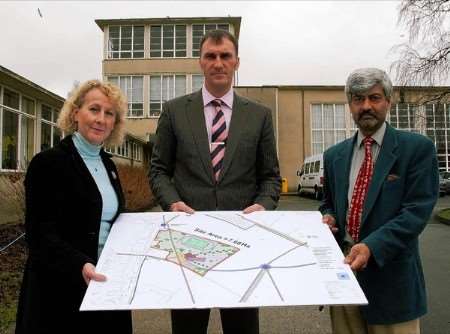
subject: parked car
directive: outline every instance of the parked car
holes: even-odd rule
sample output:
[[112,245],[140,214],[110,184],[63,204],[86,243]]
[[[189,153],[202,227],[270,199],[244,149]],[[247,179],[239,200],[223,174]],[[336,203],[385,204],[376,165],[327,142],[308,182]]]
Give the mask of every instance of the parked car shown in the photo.
[[297,176],[299,176],[298,191],[299,195],[305,193],[313,194],[315,199],[320,200],[323,194],[323,154],[318,154],[305,158],[304,162],[300,170],[297,171]]
[[[439,195],[442,196],[443,196],[450,193],[450,180],[446,178],[444,178],[443,173],[440,173],[439,176]],[[446,173],[448,172],[443,172]]]

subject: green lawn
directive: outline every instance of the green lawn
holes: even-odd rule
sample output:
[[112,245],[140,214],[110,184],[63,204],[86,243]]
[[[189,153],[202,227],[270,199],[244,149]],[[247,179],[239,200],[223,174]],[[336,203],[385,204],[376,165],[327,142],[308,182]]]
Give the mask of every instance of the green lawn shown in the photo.
[[444,223],[448,225],[450,224],[450,208],[447,208],[440,211],[436,214],[436,216],[440,222]]

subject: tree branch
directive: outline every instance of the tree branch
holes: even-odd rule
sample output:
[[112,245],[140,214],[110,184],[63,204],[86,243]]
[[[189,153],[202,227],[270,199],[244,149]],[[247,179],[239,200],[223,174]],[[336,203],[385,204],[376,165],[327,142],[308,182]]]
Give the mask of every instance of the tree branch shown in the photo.
[[[398,85],[413,86],[434,86],[438,84],[446,84],[450,73],[450,33],[449,29],[450,9],[450,0],[405,0],[400,3],[399,9],[398,24],[406,26],[409,31],[409,42],[395,46],[390,50],[399,55],[399,58],[391,64],[390,70],[395,72],[395,78]],[[429,102],[450,97],[450,90],[447,86],[442,93],[438,93],[428,98]]]

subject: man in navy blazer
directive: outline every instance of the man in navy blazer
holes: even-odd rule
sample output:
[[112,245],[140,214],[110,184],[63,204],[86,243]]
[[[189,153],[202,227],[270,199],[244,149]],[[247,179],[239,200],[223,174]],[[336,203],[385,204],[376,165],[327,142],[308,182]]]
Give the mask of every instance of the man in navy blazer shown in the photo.
[[[355,70],[349,77],[345,88],[350,110],[359,131],[354,136],[328,149],[324,154],[324,197],[320,210],[323,215],[323,222],[329,225],[346,257],[344,261],[351,266],[369,302],[368,306],[338,306],[330,308],[333,333],[406,333],[411,334],[420,333],[419,317],[426,313],[426,297],[424,277],[419,254],[418,237],[423,230],[437,200],[439,189],[437,161],[435,148],[432,142],[424,136],[395,129],[384,121],[391,105],[392,83],[384,71],[372,68]],[[373,169],[359,219],[359,233],[354,240],[348,230],[349,210],[359,169],[364,163],[365,151],[363,141],[364,137],[371,137],[374,142],[371,148]]]

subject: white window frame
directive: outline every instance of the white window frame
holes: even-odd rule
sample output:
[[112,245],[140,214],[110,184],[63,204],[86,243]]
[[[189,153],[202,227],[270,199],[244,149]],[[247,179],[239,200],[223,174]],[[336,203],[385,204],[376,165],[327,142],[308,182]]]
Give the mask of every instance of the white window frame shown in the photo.
[[[421,124],[424,122],[425,115],[424,112],[424,107],[414,103],[404,102],[406,103],[398,103],[392,104],[391,109],[387,118],[389,123],[394,127],[403,130],[411,132],[424,133],[422,129],[424,125]],[[399,119],[400,105],[406,105],[407,109],[408,127],[399,127]],[[412,116],[415,112],[411,110],[413,107],[416,108],[416,116]],[[411,117],[414,121],[414,126],[411,126],[412,122]]]
[[130,158],[130,143],[128,139],[125,139],[125,152],[124,156],[127,158]]
[[[144,105],[144,85],[145,87],[144,78],[146,76],[140,75],[112,75],[107,77],[107,80],[114,83],[117,82],[117,85],[120,89],[121,85],[121,81],[125,78],[130,78],[130,87],[127,87],[126,91],[121,91],[127,96],[128,102],[128,112],[126,116],[127,118],[134,119],[146,118],[145,110]],[[142,89],[141,94],[142,100],[141,105],[142,103],[142,113],[139,115],[130,115],[134,111],[132,105],[139,102],[134,102],[133,99],[133,95],[130,98],[127,91],[131,91],[133,93],[133,82],[137,78],[142,78]]]
[[[189,91],[193,92],[198,90],[199,89],[201,89],[204,81],[204,75],[202,74],[193,74],[189,77],[191,77],[191,83],[190,88],[191,90]],[[196,89],[194,89],[194,77],[201,77],[202,79],[202,85]]]
[[[21,93],[21,92],[6,86],[0,86],[0,171],[9,172],[14,172],[26,170],[26,166],[21,166],[22,160],[21,158],[22,154],[22,118],[28,118],[33,120],[33,153],[36,153],[37,123],[37,102],[35,99]],[[16,169],[8,169],[2,167],[3,163],[3,130],[4,112],[5,110],[14,114],[18,115],[17,132],[17,143],[16,152],[17,156],[16,165]],[[19,98],[19,109],[15,109],[11,107],[7,106],[3,104],[3,96],[5,88],[12,92],[18,94]],[[34,105],[34,115],[30,115],[22,110],[23,105],[23,98],[33,101]]]
[[131,159],[131,153],[130,144],[130,140],[125,138],[122,143],[121,145],[117,145],[115,148],[115,153],[112,153],[122,158]]
[[111,154],[116,155],[116,146],[112,146],[108,147],[105,147],[105,151]]
[[[188,28],[186,24],[155,24],[150,26],[150,33],[149,38],[150,52],[149,57],[154,59],[163,58],[188,58],[188,37],[189,39],[188,32]],[[160,27],[161,31],[160,41],[160,50],[152,50],[151,45],[152,38],[151,33],[152,27]],[[173,49],[169,49],[165,50],[164,47],[164,27],[173,26],[173,43],[172,45]],[[185,49],[177,49],[177,38],[176,27],[178,26],[183,26],[185,29]],[[176,56],[177,51],[184,51],[186,55],[182,56]],[[172,52],[172,56],[165,56],[163,52]],[[152,54],[150,53],[159,51],[159,56],[150,55]]]
[[[436,147],[440,170],[450,170],[450,155],[449,151],[450,147],[450,104],[442,103],[442,109],[444,116],[442,117],[443,125],[436,127],[436,110],[437,104],[428,104],[428,107],[432,113],[430,116],[431,124],[427,124],[426,120],[427,118],[427,105],[419,105],[415,103],[410,103],[406,102],[401,104],[407,105],[408,117],[408,127],[398,128],[398,115],[400,107],[399,103],[393,104],[390,113],[387,118],[393,127],[406,131],[419,133],[431,139]],[[311,138],[311,154],[318,153],[313,151],[314,146],[313,135],[314,130],[322,132],[322,150],[325,149],[324,131],[327,128],[313,128],[313,105],[321,105],[322,118],[323,116],[323,106],[328,104],[334,104],[333,110],[334,114],[336,109],[335,105],[342,105],[342,103],[322,102],[313,102],[310,104]],[[345,112],[346,138],[350,138],[356,130],[356,125],[352,119],[349,112]],[[445,153],[438,153],[438,132],[443,130],[443,138],[440,142],[445,144]],[[414,118],[414,124],[412,124],[411,116]],[[348,104],[345,104],[346,111],[347,110]],[[414,112],[411,108],[415,108]]]
[[[450,171],[449,151],[450,131],[450,127],[447,127],[448,121],[448,111],[450,113],[449,104],[443,103],[442,105],[442,109],[444,112],[444,126],[437,128],[436,125],[436,112],[437,103],[431,103],[423,106],[424,124],[423,129],[424,133],[423,134],[433,141],[434,145],[435,145],[438,162],[438,166],[441,171]],[[437,131],[439,130],[444,131],[444,135],[445,153],[439,153],[438,148]],[[426,110],[427,106],[431,106],[432,110],[433,118],[433,123],[430,127],[426,122],[427,117],[426,114]],[[439,167],[440,162],[445,162],[445,169]],[[431,138],[429,135],[430,131],[434,134]]]
[[[183,74],[164,73],[162,74],[149,75],[149,98],[148,102],[149,110],[149,118],[159,118],[162,111],[162,105],[168,100],[163,100],[163,77],[172,77],[173,87],[167,87],[172,93],[168,95],[175,97],[180,96],[187,94],[188,88],[187,83],[188,85],[188,74]],[[160,101],[159,99],[160,110],[157,115],[152,115],[150,106],[152,99],[151,92],[152,86],[151,88],[151,77],[160,77],[160,87],[159,85],[160,93]],[[185,91],[179,95],[176,95],[176,76],[184,77],[185,81]]]
[[133,140],[133,141],[130,142],[131,150],[131,154],[130,158],[135,161],[139,161],[138,162],[142,161],[141,152],[141,147],[142,145],[138,142]]
[[[223,22],[225,23],[193,23],[191,28],[191,37],[190,35],[192,48],[191,51],[191,57],[196,58],[200,57],[200,48],[194,48],[194,26],[202,26],[202,28],[203,33],[201,38],[200,36],[199,43],[200,43],[203,36],[205,35],[206,31],[206,26],[212,25],[216,25],[214,29],[218,29],[219,25],[226,25],[228,26],[228,30],[226,31],[230,32],[230,25],[231,24]],[[193,53],[198,52],[198,55]],[[207,30],[210,31],[210,29]]]
[[[342,140],[337,135],[338,131],[345,131],[345,139],[352,136],[356,127],[349,128],[348,125],[349,123],[347,118],[348,113],[344,111],[346,111],[346,104],[342,102],[312,102],[310,105],[310,125],[311,151],[311,155],[319,154],[324,152],[328,147],[325,147],[325,131],[333,131],[333,145]],[[344,124],[344,128],[336,128],[336,126],[330,128],[326,128],[323,126],[324,112],[324,105],[332,105],[334,125],[336,122],[336,106],[342,106],[344,113],[343,112],[344,118],[343,122]],[[313,128],[313,106],[320,106],[321,116],[321,127]],[[314,142],[314,131],[321,131],[321,142]],[[313,149],[315,144],[321,144],[321,152],[317,152]]]
[[[55,143],[54,142],[54,137],[55,133],[54,132],[57,127],[56,121],[57,111],[53,108],[47,104],[43,103],[40,105],[41,109],[41,113],[42,111],[42,107],[45,106],[50,108],[51,114],[51,121],[42,118],[41,116],[40,121],[40,122],[46,124],[50,125],[50,130],[51,128],[50,135],[50,148],[54,147]],[[39,137],[40,139],[39,144],[39,151],[41,151],[42,141],[42,126],[40,126],[40,132]],[[63,133],[61,130],[61,138],[63,137]]]
[[[108,27],[107,51],[107,59],[145,59],[145,25],[112,25]],[[131,36],[131,50],[122,50],[122,28],[129,27],[133,28],[132,29]],[[119,27],[119,51],[114,51],[111,49],[110,34],[110,29]],[[135,27],[142,27],[144,32],[143,36],[142,44],[143,50],[134,50],[135,32]],[[142,57],[135,57],[134,54],[136,52],[142,52]],[[122,57],[122,53],[130,53],[130,57]],[[111,55],[118,53],[119,57],[115,58]]]

